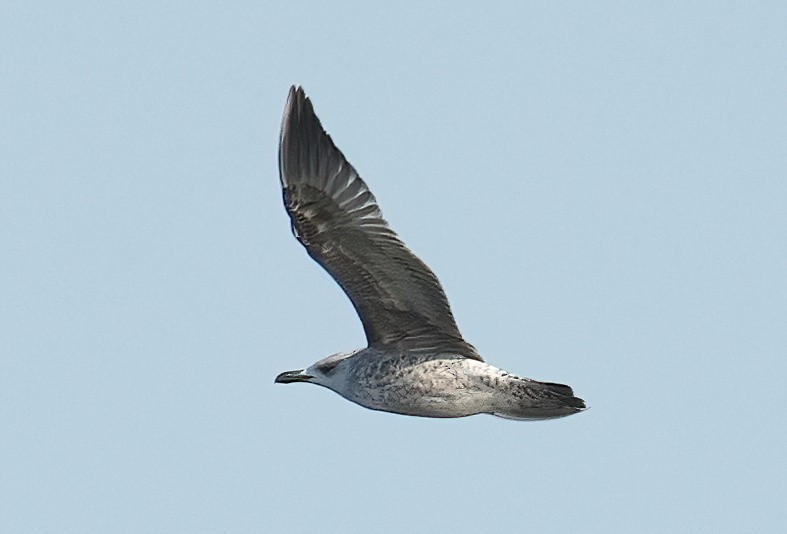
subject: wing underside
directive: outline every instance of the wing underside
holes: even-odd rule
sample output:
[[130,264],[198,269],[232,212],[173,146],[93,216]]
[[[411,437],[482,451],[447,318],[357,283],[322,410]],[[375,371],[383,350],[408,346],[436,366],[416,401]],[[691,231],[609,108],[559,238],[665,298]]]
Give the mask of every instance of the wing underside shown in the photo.
[[369,345],[408,349],[444,349],[478,361],[482,359],[472,346],[464,341],[456,325],[443,289],[433,272],[407,248],[383,218],[374,196],[322,127],[310,101],[301,88],[292,87],[287,101],[282,126],[279,151],[280,176],[285,206],[290,217],[294,235],[310,254],[339,284],[351,300],[362,322]]

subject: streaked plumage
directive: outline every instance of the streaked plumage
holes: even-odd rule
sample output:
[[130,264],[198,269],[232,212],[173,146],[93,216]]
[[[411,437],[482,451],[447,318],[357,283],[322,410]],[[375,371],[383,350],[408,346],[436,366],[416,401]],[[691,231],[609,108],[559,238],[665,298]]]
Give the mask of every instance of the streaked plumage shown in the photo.
[[460,417],[484,412],[515,419],[542,419],[566,416],[583,410],[585,405],[568,386],[513,376],[485,363],[474,347],[462,339],[441,285],[432,271],[406,247],[385,221],[372,193],[324,130],[302,88],[292,87],[285,107],[279,147],[279,163],[284,202],[294,234],[312,258],[330,273],[350,298],[362,322],[369,346],[364,349],[334,354],[303,371],[289,371],[276,376],[276,382],[310,382],[322,385],[367,408],[404,414],[432,417]]

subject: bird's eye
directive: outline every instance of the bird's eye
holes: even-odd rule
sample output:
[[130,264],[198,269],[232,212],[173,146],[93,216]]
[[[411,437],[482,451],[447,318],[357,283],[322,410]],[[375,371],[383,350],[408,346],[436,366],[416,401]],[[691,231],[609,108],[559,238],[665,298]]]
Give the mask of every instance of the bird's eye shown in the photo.
[[335,361],[327,362],[319,365],[317,368],[323,375],[330,375],[335,369],[338,363],[338,360]]

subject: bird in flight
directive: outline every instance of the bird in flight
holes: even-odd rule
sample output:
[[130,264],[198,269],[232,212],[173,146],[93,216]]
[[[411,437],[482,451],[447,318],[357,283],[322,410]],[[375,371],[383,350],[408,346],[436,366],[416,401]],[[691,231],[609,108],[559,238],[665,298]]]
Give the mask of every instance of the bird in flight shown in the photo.
[[385,221],[374,195],[324,130],[303,88],[292,86],[286,102],[279,143],[279,165],[284,204],[291,221],[292,232],[310,256],[330,274],[349,297],[363,325],[368,344],[366,348],[336,353],[302,370],[282,372],[275,379],[276,383],[306,382],[323,386],[368,409],[425,417],[460,417],[484,413],[517,420],[551,419],[570,415],[585,410],[585,401],[575,396],[569,386],[516,376],[485,363],[475,348],[461,337],[443,289],[431,269],[412,253]]

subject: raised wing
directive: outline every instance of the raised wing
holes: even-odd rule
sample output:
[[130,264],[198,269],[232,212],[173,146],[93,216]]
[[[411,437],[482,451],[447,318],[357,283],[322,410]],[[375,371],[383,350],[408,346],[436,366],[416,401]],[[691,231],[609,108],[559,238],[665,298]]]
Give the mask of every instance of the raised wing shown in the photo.
[[280,175],[285,206],[290,217],[293,232],[312,258],[328,271],[350,298],[362,322],[369,346],[409,349],[439,349],[482,361],[475,349],[463,339],[456,325],[443,289],[433,272],[407,248],[383,218],[374,196],[322,127],[303,88],[290,88],[283,119],[279,150]]

